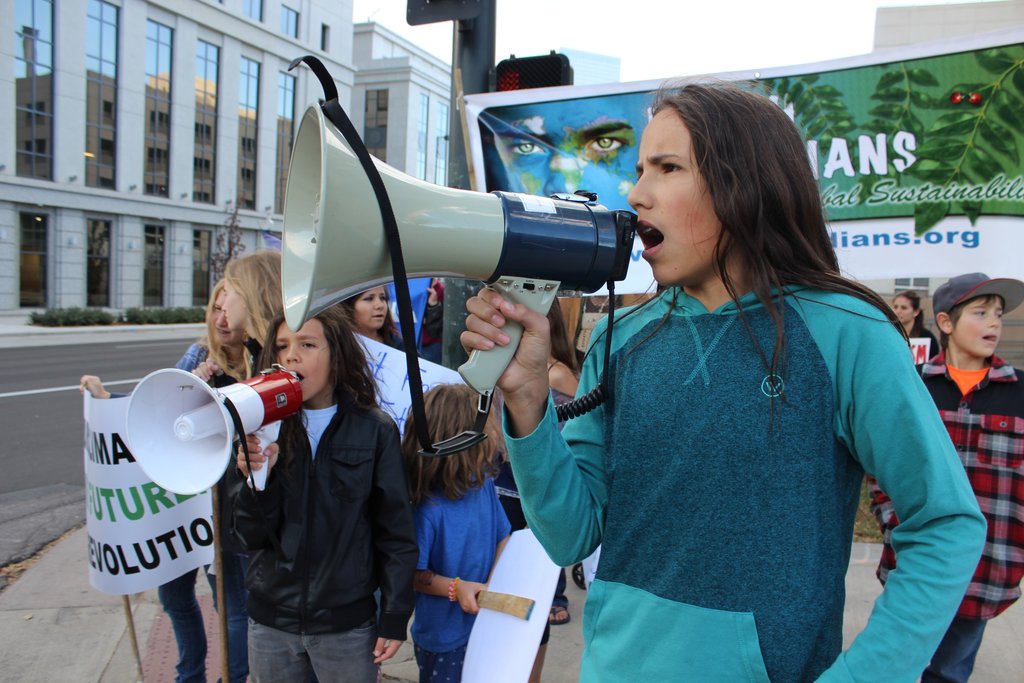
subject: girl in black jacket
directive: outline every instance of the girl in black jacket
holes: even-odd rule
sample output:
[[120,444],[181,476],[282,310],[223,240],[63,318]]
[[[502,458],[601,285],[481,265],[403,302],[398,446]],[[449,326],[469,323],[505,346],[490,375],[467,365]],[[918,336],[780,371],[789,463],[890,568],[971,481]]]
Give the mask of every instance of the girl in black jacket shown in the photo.
[[[401,460],[399,432],[393,420],[376,406],[376,387],[363,351],[355,339],[346,314],[336,306],[312,318],[296,333],[279,316],[272,322],[263,351],[261,366],[278,363],[297,374],[302,386],[303,410],[283,422],[279,440],[261,451],[255,436],[246,437],[253,470],[270,466],[265,492],[252,492],[241,476],[248,471],[241,451],[233,494],[235,531],[244,546],[253,553],[248,571],[250,672],[254,683],[305,680],[311,669],[320,681],[376,682],[380,663],[394,656],[403,641],[414,604],[412,578],[418,556],[413,519]],[[380,610],[373,596],[380,589]]]

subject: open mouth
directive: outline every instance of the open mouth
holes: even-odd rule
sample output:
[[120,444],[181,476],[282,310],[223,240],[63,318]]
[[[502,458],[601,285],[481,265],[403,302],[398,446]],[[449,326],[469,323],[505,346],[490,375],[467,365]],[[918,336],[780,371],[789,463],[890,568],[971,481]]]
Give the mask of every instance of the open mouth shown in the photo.
[[664,239],[664,235],[658,230],[646,222],[641,221],[637,227],[637,233],[646,249],[650,249],[662,243]]

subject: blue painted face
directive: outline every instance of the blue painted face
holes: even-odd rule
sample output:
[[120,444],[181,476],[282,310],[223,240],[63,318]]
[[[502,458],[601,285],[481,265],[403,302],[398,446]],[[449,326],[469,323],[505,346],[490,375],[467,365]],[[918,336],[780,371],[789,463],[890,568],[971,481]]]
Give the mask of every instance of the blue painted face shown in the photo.
[[581,190],[597,193],[599,202],[610,209],[629,209],[627,197],[634,184],[640,137],[646,122],[651,93],[630,93],[573,100],[487,109],[481,116],[481,123],[494,133],[494,141],[487,163],[501,163],[505,173],[491,173],[491,177],[507,176],[507,187],[490,188],[545,196],[555,193],[570,193]]

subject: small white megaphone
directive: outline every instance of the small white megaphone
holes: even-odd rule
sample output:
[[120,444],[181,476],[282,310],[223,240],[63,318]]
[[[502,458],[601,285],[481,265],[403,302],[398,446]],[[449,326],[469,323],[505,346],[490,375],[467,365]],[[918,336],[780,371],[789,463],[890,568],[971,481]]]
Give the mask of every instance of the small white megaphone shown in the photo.
[[[237,412],[245,434],[258,434],[262,447],[276,440],[281,420],[297,412],[302,405],[301,385],[293,373],[276,366],[248,380],[216,390],[192,373],[176,369],[157,370],[143,378],[130,396],[126,419],[128,444],[136,461],[151,480],[168,491],[183,494],[197,494],[214,486],[229,466],[233,457],[234,425],[227,403]],[[253,472],[252,479],[258,491],[264,488],[268,467]]]
[[[408,277],[458,277],[485,281],[511,299],[546,314],[559,289],[593,292],[609,281],[625,278],[635,231],[635,215],[626,211],[611,211],[580,196],[577,201],[511,193],[484,193],[441,187],[409,176],[374,159],[393,208]],[[300,122],[291,157],[285,198],[282,247],[282,289],[287,325],[297,331],[311,315],[363,290],[394,279],[382,218],[371,183],[352,149],[318,106],[310,106]],[[517,348],[522,328],[512,323],[503,328],[513,342],[483,353],[475,351],[459,370],[467,383],[482,394],[489,394]]]

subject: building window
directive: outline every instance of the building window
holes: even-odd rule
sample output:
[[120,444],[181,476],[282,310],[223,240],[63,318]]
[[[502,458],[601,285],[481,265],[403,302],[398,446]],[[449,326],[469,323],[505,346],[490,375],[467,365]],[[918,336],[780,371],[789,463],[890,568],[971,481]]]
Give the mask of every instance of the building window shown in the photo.
[[47,238],[48,218],[47,214],[20,213],[20,307],[46,307],[46,286]]
[[439,185],[447,185],[449,137],[449,107],[447,103],[439,103],[437,109],[437,116],[435,124],[435,159],[434,182]]
[[85,182],[88,187],[115,188],[115,161],[117,77],[118,7],[101,0],[89,0],[86,33],[86,134],[85,157]]
[[18,176],[46,179],[52,179],[53,135],[53,0],[15,0],[15,45],[16,117],[16,172]]
[[243,13],[248,17],[257,21],[262,21],[263,15],[263,5],[262,0],[243,0]]
[[193,201],[211,204],[215,202],[215,148],[217,129],[217,108],[219,48],[200,40],[197,51],[195,87],[196,106],[194,140],[193,181]]
[[275,213],[283,213],[288,166],[292,148],[294,128],[295,94],[295,76],[279,71],[278,84],[277,125],[277,150],[275,188]]
[[928,291],[930,284],[930,278],[896,278],[894,282],[896,290],[906,290],[908,289]]
[[87,227],[87,306],[93,306],[106,307],[110,305],[111,293],[110,289],[111,285],[111,220],[88,219]]
[[330,27],[326,24],[321,24],[321,51],[325,52],[329,52],[330,42]]
[[192,292],[192,302],[194,306],[205,306],[208,302],[210,294],[211,235],[210,230],[196,229],[193,233],[193,262],[192,271],[193,275]]
[[146,149],[144,164],[144,194],[168,197],[171,100],[170,95],[171,80],[172,32],[170,28],[150,20],[147,24],[146,57]]
[[299,12],[282,4],[281,9],[281,32],[289,36],[297,38],[298,35]]
[[422,180],[426,180],[427,162],[427,150],[429,114],[429,95],[421,93],[420,98],[420,108],[417,135],[417,144],[416,177]]
[[366,95],[364,123],[364,142],[369,153],[382,161],[386,161],[388,113],[388,90],[383,88],[378,90],[367,90]]
[[256,208],[256,175],[257,153],[257,119],[260,64],[242,56],[241,61],[238,116],[239,120],[238,178],[237,182],[238,192],[237,200],[241,208],[252,209]]
[[164,235],[165,230],[163,226],[146,224],[144,228],[145,242],[144,253],[143,306],[164,306],[163,292],[165,244]]

